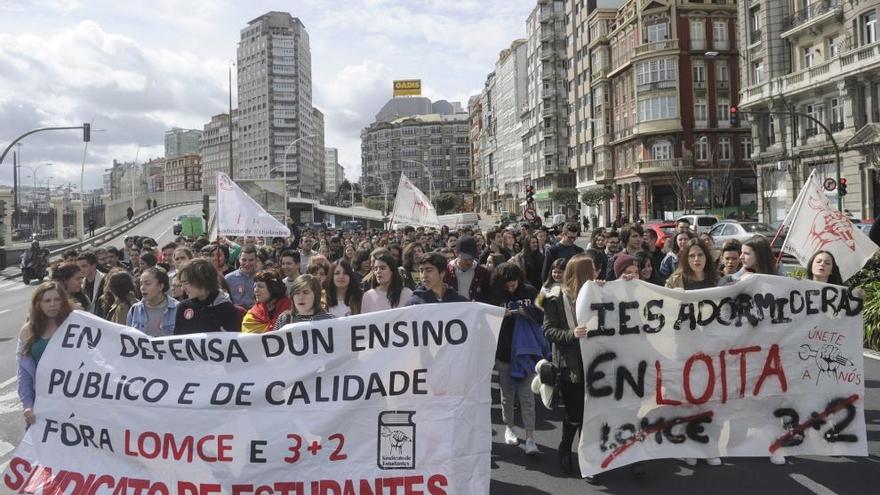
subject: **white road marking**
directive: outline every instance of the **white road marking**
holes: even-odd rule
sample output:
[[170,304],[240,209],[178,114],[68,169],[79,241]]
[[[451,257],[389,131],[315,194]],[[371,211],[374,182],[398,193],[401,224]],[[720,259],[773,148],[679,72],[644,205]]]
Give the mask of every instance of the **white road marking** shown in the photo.
[[0,315],[4,314],[5,313],[11,311],[10,309],[3,309],[5,310],[0,310]]
[[0,390],[4,389],[6,387],[17,380],[17,376],[14,376],[10,378],[1,383],[0,384]]
[[21,282],[17,280],[11,280],[13,281],[9,281],[2,283],[0,283],[0,289],[2,289],[13,285],[16,283]]
[[1,457],[14,450],[15,446],[7,442],[0,440],[0,457]]
[[0,465],[0,473],[5,472],[6,468],[9,463],[9,461],[6,461],[1,464]]
[[13,391],[0,395],[0,415],[14,412],[22,410],[22,405],[20,399],[19,399],[17,390],[13,390]]
[[790,473],[789,476],[795,481],[817,495],[836,495],[836,493],[823,485],[802,474],[796,473]]
[[877,354],[873,352],[865,351],[867,352],[863,352],[863,355],[868,358],[880,361],[880,355]]
[[3,288],[0,288],[3,292],[9,292],[16,291],[28,288],[29,286],[30,285],[26,285],[22,284],[16,284],[12,286]]

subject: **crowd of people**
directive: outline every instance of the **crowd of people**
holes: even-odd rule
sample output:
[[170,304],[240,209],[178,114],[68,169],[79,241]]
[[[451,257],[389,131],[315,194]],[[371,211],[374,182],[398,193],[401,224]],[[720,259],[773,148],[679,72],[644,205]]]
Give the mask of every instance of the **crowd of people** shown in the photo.
[[[160,246],[151,238],[126,237],[123,246],[68,253],[51,268],[51,280],[37,286],[19,340],[19,392],[27,425],[33,424],[34,382],[40,359],[52,334],[74,309],[84,310],[112,322],[128,325],[154,337],[218,331],[264,333],[294,322],[348,316],[425,303],[478,302],[503,306],[505,310],[494,359],[498,377],[505,443],[517,446],[524,436],[524,452],[532,456],[541,453],[534,439],[535,403],[532,385],[536,363],[547,357],[559,368],[558,402],[564,410],[558,462],[565,473],[576,473],[571,447],[581,427],[584,399],[584,371],[578,341],[587,331],[575,321],[574,302],[581,287],[589,281],[638,280],[684,291],[734,284],[751,273],[776,275],[778,271],[768,240],[760,236],[715,246],[710,236],[697,233],[683,220],[665,243],[659,243],[655,230],[633,223],[614,230],[594,229],[585,250],[575,243],[580,227],[568,223],[555,235],[546,228],[523,225],[512,228],[451,230],[408,227],[394,231],[362,230],[305,230],[288,239],[232,239],[182,238]],[[807,265],[807,278],[834,284],[843,284],[832,254],[820,250]],[[520,408],[523,435],[516,432],[514,408]],[[773,463],[785,463],[784,457],[773,456]]]

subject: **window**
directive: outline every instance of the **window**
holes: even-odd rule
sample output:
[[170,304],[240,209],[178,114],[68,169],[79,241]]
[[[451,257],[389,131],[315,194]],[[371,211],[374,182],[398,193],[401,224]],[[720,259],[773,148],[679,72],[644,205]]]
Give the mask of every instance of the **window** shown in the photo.
[[705,66],[703,61],[694,61],[692,69],[693,73],[694,87],[698,89],[705,88],[706,75],[705,74]]
[[694,110],[694,116],[695,122],[699,123],[703,126],[707,126],[708,117],[706,100],[699,99],[695,101]]
[[726,61],[715,61],[715,74],[717,86],[719,88],[729,88],[729,73],[728,66]]
[[695,146],[695,150],[696,160],[701,161],[707,161],[709,156],[709,145],[707,136],[700,136],[696,141]]
[[661,41],[668,39],[668,27],[666,23],[660,23],[647,26],[647,42],[651,43]]
[[802,68],[807,68],[812,67],[813,63],[813,55],[811,47],[802,48]]
[[726,50],[729,48],[728,25],[726,21],[715,21],[713,24],[713,48],[720,50]]
[[755,7],[749,11],[750,40],[751,43],[755,43],[761,40],[761,26],[760,7]]
[[676,96],[667,96],[640,100],[638,103],[639,118],[640,122],[663,119],[673,118],[677,116],[676,100]]
[[704,50],[706,47],[706,40],[704,22],[700,20],[691,20],[689,25],[690,27],[690,41],[691,49],[696,50]]
[[839,56],[840,52],[840,42],[839,37],[833,37],[828,39],[828,58],[833,58]]
[[818,127],[816,123],[812,119],[819,119],[819,110],[817,105],[809,104],[805,106],[805,112],[811,119],[805,119],[805,129],[807,137],[814,136],[818,133]]
[[671,159],[672,151],[672,147],[670,142],[665,140],[660,141],[655,141],[652,145],[651,152],[651,156],[652,160],[667,160]]
[[741,146],[742,159],[748,159],[751,157],[753,150],[752,141],[752,137],[743,137],[740,142]]
[[717,118],[719,126],[720,127],[729,125],[730,116],[729,113],[729,104],[728,100],[724,99],[718,99],[717,104]]
[[877,15],[875,10],[862,15],[862,20],[863,28],[862,32],[863,36],[863,45],[871,44],[877,42]]
[[639,63],[636,68],[636,81],[638,85],[670,80],[674,81],[676,79],[677,65],[675,59],[670,58],[668,59],[655,59]]
[[775,120],[773,116],[774,115],[770,115],[768,121],[768,145],[772,145],[776,143],[775,128]]
[[844,125],[843,106],[841,98],[833,98],[830,100],[831,116],[831,132],[837,132],[843,129]]
[[764,80],[764,67],[762,61],[758,61],[753,63],[752,70],[752,84],[761,84]]
[[730,137],[722,137],[718,139],[718,157],[720,161],[731,161]]

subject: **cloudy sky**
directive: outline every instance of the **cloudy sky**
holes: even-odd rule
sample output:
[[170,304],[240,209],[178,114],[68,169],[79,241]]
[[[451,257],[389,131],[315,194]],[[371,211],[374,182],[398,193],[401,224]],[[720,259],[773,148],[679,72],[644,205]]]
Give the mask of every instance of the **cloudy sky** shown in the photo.
[[[240,30],[252,19],[271,10],[287,11],[301,19],[309,32],[312,52],[313,102],[326,116],[326,145],[338,148],[349,179],[359,176],[359,134],[390,96],[392,79],[422,78],[424,95],[434,99],[460,100],[465,105],[468,97],[479,92],[500,51],[525,33],[525,20],[535,4],[534,0],[312,0],[283,1],[185,0],[115,1],[87,0],[2,0],[0,6],[4,26],[0,42],[0,144],[4,148],[15,136],[35,127],[93,122],[94,136],[86,157],[86,190],[101,186],[103,170],[116,160],[132,161],[140,144],[139,161],[163,155],[164,131],[174,126],[201,129],[212,115],[227,111],[227,66],[234,57]],[[51,174],[53,184],[69,181],[78,184],[84,145],[77,131],[47,133],[26,138],[21,150],[25,165],[53,164],[38,171],[41,179]],[[0,182],[10,185],[12,181],[11,153],[0,167]]]

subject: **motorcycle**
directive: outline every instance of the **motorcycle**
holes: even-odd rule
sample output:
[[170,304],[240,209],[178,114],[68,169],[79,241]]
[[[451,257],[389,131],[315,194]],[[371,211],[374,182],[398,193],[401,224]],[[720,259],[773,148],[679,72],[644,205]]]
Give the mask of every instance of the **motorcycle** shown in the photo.
[[27,251],[21,255],[21,263],[20,265],[23,284],[28,285],[30,281],[36,279],[41,283],[48,275],[47,269],[48,251],[42,250],[36,254],[31,251]]

